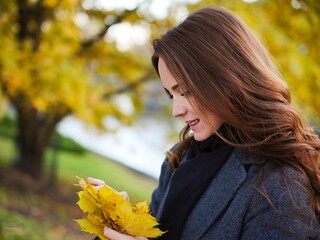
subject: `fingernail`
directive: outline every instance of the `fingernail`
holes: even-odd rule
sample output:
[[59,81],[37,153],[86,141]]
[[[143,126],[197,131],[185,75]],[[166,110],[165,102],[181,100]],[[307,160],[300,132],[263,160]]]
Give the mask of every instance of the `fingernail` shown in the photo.
[[106,226],[104,228],[104,233],[105,233],[110,230],[110,228]]

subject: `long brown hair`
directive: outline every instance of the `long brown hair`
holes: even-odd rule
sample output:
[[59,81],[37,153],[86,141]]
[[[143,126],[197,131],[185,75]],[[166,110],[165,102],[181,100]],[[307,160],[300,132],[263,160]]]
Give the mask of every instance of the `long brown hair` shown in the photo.
[[[319,178],[320,158],[320,141],[314,130],[308,126],[299,113],[291,104],[290,90],[270,57],[268,52],[244,22],[236,15],[223,7],[207,7],[194,12],[181,23],[153,42],[154,52],[151,60],[157,72],[159,57],[163,59],[172,74],[180,85],[186,88],[195,101],[200,111],[209,112],[222,119],[227,128],[227,134],[218,134],[226,143],[236,147],[244,148],[253,155],[262,159],[270,159],[275,167],[289,165],[304,175],[308,185],[308,191],[319,218],[320,208],[320,182]],[[179,160],[190,141],[188,137],[189,128],[185,127],[181,133],[183,143],[176,147],[170,157],[175,160]]]

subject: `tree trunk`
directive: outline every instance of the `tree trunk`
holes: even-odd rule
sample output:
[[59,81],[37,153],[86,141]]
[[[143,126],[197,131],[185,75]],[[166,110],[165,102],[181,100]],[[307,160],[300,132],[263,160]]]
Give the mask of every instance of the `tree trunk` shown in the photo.
[[38,111],[34,108],[24,106],[20,108],[17,108],[18,128],[17,144],[18,152],[18,157],[17,161],[15,165],[18,169],[36,179],[40,179],[43,173],[44,157],[45,151],[50,141],[50,139],[55,129],[56,124],[60,121],[63,115],[56,115],[52,113],[46,113]]
[[[13,96],[9,96],[17,111],[18,129],[17,143],[18,157],[15,166],[20,170],[37,179],[41,178],[43,171],[43,166],[45,150],[48,145],[56,125],[65,114],[57,114],[54,108],[47,112],[42,112],[34,108],[27,98],[21,93]],[[33,4],[31,4],[26,0],[16,0],[18,9],[17,22],[19,26],[17,33],[17,38],[21,44],[25,40],[31,40],[34,53],[38,50],[41,39],[41,27],[46,18],[50,18],[52,15],[52,11],[43,4],[42,1],[37,1]]]

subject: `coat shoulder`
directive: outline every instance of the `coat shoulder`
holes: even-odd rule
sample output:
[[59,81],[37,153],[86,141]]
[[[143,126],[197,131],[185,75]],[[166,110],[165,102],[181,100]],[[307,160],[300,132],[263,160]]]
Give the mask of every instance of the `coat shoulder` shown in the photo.
[[297,239],[291,237],[296,236],[316,237],[320,237],[320,226],[310,199],[311,196],[308,190],[307,182],[303,174],[288,166],[284,166],[272,169],[268,161],[260,170],[252,186],[254,190],[250,205],[247,213],[245,217],[245,229],[244,236],[254,236],[263,239],[261,236],[268,236],[269,239],[274,239],[279,236],[283,236],[283,239]]

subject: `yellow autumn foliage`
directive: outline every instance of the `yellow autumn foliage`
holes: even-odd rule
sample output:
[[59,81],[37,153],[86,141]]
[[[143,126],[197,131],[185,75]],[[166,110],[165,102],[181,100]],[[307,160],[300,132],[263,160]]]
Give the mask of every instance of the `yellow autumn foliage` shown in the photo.
[[77,203],[80,208],[86,215],[86,217],[82,219],[76,220],[83,231],[96,235],[103,240],[107,240],[103,233],[104,226],[106,226],[121,233],[133,236],[141,236],[155,238],[162,235],[164,232],[157,228],[158,223],[155,218],[151,215],[146,201],[137,203],[136,205],[132,205],[128,199],[124,199],[123,195],[108,186],[102,186],[99,190],[81,178],[80,178],[80,186],[84,189],[78,193],[79,199]]

